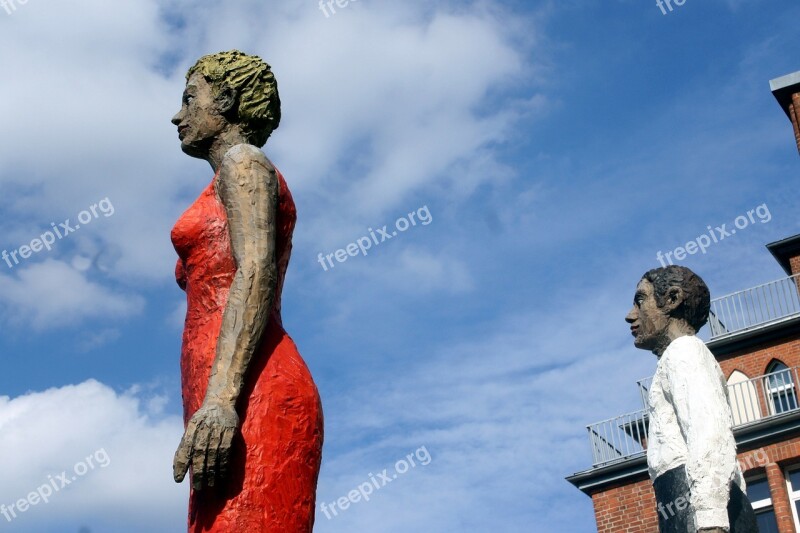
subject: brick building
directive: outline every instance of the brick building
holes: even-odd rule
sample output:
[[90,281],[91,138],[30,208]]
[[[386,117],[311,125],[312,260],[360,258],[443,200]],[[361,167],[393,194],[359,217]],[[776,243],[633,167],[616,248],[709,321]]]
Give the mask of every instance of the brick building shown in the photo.
[[[728,383],[728,391],[734,420],[739,462],[747,482],[747,493],[756,511],[761,533],[800,533],[800,234],[766,246],[786,273],[787,277],[712,300],[708,347],[717,359]],[[646,454],[648,424],[646,402],[650,378],[637,383],[643,403],[639,410],[587,426],[593,461],[592,467],[566,478],[593,500],[598,533],[658,533],[658,511],[647,469]],[[800,151],[800,72],[771,81],[773,93],[794,127],[795,137]]]
[[792,123],[798,148],[800,151],[800,72],[796,72],[773,80],[770,83],[772,91],[780,106],[784,111]]

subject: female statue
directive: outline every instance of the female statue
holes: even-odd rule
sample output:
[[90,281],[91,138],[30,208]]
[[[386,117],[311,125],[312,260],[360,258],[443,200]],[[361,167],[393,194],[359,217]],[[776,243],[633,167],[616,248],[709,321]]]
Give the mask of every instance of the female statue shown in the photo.
[[235,50],[202,57],[189,71],[181,109],[171,121],[177,126],[183,153],[208,161],[215,173],[211,182],[177,222],[171,236],[179,257],[175,278],[187,294],[187,311],[181,356],[181,369],[185,432],[175,456],[173,477],[180,483],[190,470],[191,488],[188,524],[189,533],[311,533],[314,521],[315,496],[323,438],[323,416],[318,392],[308,369],[281,323],[281,294],[297,212],[284,179],[260,149],[280,122],[280,101],[273,72],[262,59]]

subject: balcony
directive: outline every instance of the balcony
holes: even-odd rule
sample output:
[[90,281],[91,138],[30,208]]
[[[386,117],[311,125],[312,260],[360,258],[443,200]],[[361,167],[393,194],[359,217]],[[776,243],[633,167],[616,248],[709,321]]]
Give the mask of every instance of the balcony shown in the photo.
[[800,274],[789,277],[751,288],[712,300],[709,321],[712,341],[731,337],[745,332],[768,327],[800,316]]
[[[768,421],[787,414],[800,411],[797,388],[800,378],[797,366],[750,379],[744,379],[728,384],[728,394],[732,412],[735,430]],[[587,426],[591,448],[593,453],[593,469],[641,456],[646,453],[648,420],[646,408]],[[639,381],[639,388],[645,403],[650,384],[651,378]]]

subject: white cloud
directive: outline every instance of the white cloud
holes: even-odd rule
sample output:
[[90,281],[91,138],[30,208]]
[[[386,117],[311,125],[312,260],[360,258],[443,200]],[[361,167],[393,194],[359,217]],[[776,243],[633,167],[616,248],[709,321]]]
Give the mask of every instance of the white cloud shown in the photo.
[[[170,118],[178,108],[185,68],[202,53],[237,46],[263,55],[278,73],[284,107],[284,121],[267,148],[302,202],[298,239],[330,245],[366,216],[380,219],[416,191],[437,186],[457,197],[470,193],[479,183],[497,178],[485,169],[508,173],[496,160],[491,144],[502,142],[515,122],[515,109],[494,107],[497,92],[524,81],[530,73],[518,42],[520,30],[511,15],[487,9],[466,11],[442,5],[433,9],[425,2],[382,5],[365,3],[327,20],[312,2],[305,8],[250,2],[197,6],[193,3],[120,0],[113,10],[96,0],[83,0],[65,6],[32,1],[6,20],[0,44],[25,43],[3,58],[5,68],[15,76],[0,88],[0,113],[14,128],[14,142],[0,143],[0,180],[15,197],[7,206],[8,238],[22,240],[55,220],[71,216],[99,198],[111,197],[117,211],[114,217],[85,231],[98,250],[115,250],[105,262],[110,276],[124,283],[163,281],[169,277],[176,256],[168,241],[171,225],[212,176],[203,162],[192,162],[181,153]],[[180,12],[187,24],[180,29],[166,26],[163,16]],[[67,246],[53,252],[56,258],[71,252]],[[454,164],[460,169],[458,176],[449,173]],[[178,59],[178,68],[164,67]]]
[[[53,531],[77,531],[80,525],[94,531],[112,531],[120,533],[180,531],[184,527],[189,487],[175,484],[171,475],[171,460],[182,433],[182,420],[178,417],[153,416],[142,404],[162,405],[158,397],[148,398],[132,392],[120,394],[93,379],[83,383],[31,393],[16,398],[0,397],[0,468],[4,473],[4,482],[0,488],[0,503],[9,506],[66,471],[70,484],[53,492],[48,503],[40,503],[17,515],[9,524],[0,515],[4,530],[30,533],[43,533]],[[85,475],[76,475],[75,467],[80,462],[89,467],[87,459],[91,455],[94,468],[85,469]]]
[[87,278],[85,274],[62,262],[49,259],[41,263],[20,266],[18,271],[9,275],[0,275],[0,298],[5,308],[4,314],[5,319],[16,325],[27,325],[39,330],[71,326],[87,319],[127,317],[140,312],[144,306],[144,299],[140,296],[114,292],[100,284]]

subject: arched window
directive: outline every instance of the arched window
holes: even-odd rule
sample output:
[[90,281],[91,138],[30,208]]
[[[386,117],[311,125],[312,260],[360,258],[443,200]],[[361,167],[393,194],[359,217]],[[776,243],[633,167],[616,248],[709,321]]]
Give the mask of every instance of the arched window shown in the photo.
[[751,380],[741,371],[735,370],[727,380],[729,397],[734,424],[736,426],[762,419],[761,408],[756,386],[758,380]]
[[794,371],[790,369],[783,363],[779,361],[775,361],[768,366],[768,373],[765,377],[765,386],[770,402],[770,406],[773,414],[778,414],[790,411],[798,408],[798,402],[795,389],[794,376]]

